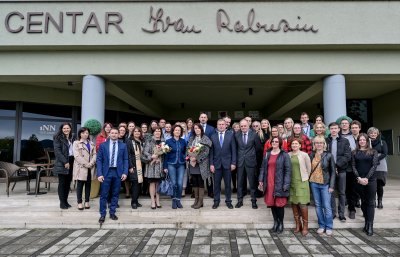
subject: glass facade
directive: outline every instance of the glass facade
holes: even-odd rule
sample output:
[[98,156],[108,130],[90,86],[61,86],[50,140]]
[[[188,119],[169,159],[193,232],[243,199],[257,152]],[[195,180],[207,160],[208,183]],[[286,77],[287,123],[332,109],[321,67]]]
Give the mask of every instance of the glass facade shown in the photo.
[[0,102],[0,161],[13,162],[14,154],[14,145],[16,133],[16,104],[9,102]]

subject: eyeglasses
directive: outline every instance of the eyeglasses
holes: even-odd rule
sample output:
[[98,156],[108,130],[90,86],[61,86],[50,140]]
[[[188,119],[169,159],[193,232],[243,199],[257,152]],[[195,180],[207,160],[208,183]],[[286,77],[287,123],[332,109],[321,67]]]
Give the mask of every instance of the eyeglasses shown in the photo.
[[275,140],[270,143],[278,143],[280,142]]
[[314,144],[324,144],[324,142],[314,142]]

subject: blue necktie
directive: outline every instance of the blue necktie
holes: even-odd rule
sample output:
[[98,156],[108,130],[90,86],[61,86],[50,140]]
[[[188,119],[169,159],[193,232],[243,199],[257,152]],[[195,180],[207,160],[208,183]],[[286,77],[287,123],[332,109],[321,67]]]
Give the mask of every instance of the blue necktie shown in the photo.
[[220,134],[219,140],[221,148],[222,148],[223,142],[223,134],[221,131]]
[[113,142],[112,152],[111,159],[111,167],[115,167],[114,163],[115,155],[116,146],[116,142]]
[[243,142],[246,146],[247,142],[247,137],[246,139],[247,134],[245,132],[243,135]]

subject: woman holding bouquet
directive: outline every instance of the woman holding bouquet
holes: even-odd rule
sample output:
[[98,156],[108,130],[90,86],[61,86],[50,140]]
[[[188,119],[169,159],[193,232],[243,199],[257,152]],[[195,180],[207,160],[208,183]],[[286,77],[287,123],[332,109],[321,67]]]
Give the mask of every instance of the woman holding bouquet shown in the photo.
[[188,153],[189,159],[188,172],[191,174],[193,190],[195,195],[195,201],[191,208],[198,209],[203,207],[204,186],[204,182],[207,178],[211,177],[209,159],[209,154],[212,143],[210,139],[205,135],[204,136],[204,131],[200,123],[195,123],[193,127],[194,131],[188,142]]
[[135,127],[132,131],[129,137],[126,142],[128,151],[129,163],[129,169],[128,178],[130,182],[131,200],[131,205],[132,209],[136,209],[143,206],[138,202],[139,194],[139,184],[143,183],[143,175],[142,173],[143,169],[141,160],[142,152],[142,133],[140,127]]
[[183,178],[185,170],[185,166],[186,162],[185,160],[186,154],[186,150],[187,142],[182,138],[183,130],[180,125],[173,125],[172,131],[173,137],[167,140],[165,145],[169,146],[170,150],[166,155],[164,166],[164,171],[169,173],[174,189],[174,193],[172,197],[172,209],[183,208],[181,201],[182,192],[183,184]]
[[150,140],[146,141],[143,150],[142,157],[143,161],[147,163],[145,174],[145,176],[148,180],[149,184],[149,191],[151,199],[151,209],[161,208],[159,196],[157,189],[159,182],[162,177],[162,171],[164,160],[164,155],[158,150],[162,142],[162,132],[160,127],[155,127],[153,132],[153,136]]

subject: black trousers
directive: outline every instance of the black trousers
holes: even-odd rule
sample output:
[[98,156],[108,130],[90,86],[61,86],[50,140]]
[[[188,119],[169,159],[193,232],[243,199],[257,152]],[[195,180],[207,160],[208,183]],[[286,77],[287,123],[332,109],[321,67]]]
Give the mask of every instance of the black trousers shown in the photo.
[[89,202],[90,200],[91,182],[91,171],[89,168],[88,170],[87,181],[77,180],[76,194],[77,192],[77,200],[78,204],[82,203],[82,197],[83,187],[85,187],[85,202]]
[[359,196],[356,189],[356,185],[357,183],[356,178],[353,172],[347,172],[346,175],[346,197],[349,211],[356,211],[355,206],[355,205],[359,198]]
[[204,181],[201,175],[202,174],[192,174],[191,176],[192,186],[195,187],[204,188]]
[[232,182],[234,190],[235,189],[237,189],[237,169],[236,169],[232,171],[231,174]]
[[348,172],[340,172],[336,177],[336,189],[338,193],[338,208],[336,207],[336,203],[335,196],[332,192],[331,197],[331,201],[332,211],[333,215],[336,215],[337,208],[338,210],[339,217],[344,217],[345,215],[346,189],[346,173]]
[[138,202],[140,186],[138,182],[138,180],[130,180],[131,185],[130,189],[131,193],[131,205],[134,204],[138,204]]
[[367,185],[365,186],[359,184],[358,183],[356,188],[359,195],[360,195],[361,201],[361,207],[365,220],[366,221],[373,224],[375,212],[375,200],[377,188],[377,180],[375,179],[371,179],[373,180],[369,180]]
[[246,181],[246,175],[247,173],[247,177],[249,184],[250,187],[251,201],[257,201],[255,193],[257,188],[257,184],[256,186],[257,181],[255,167],[248,167],[244,166],[240,167],[237,168],[238,182],[237,195],[238,201],[242,201],[244,193],[243,192],[243,185]]
[[213,184],[214,184],[212,179],[211,177],[206,179],[206,184],[208,196],[210,196],[214,193],[213,190]]
[[73,156],[69,156],[69,164],[70,166],[68,174],[58,174],[59,181],[58,188],[58,194],[61,206],[62,205],[67,205],[68,201],[68,198],[70,190],[70,186],[72,181],[73,169],[74,158]]

